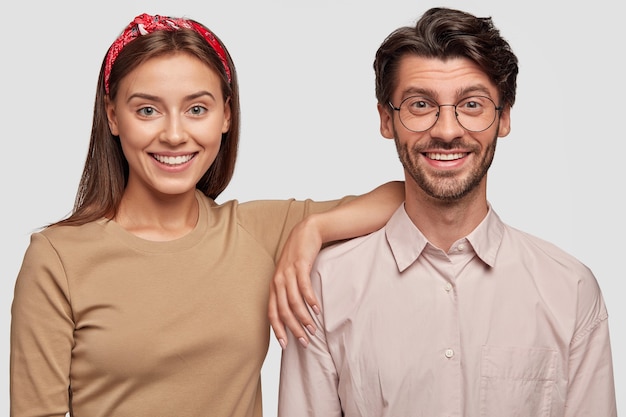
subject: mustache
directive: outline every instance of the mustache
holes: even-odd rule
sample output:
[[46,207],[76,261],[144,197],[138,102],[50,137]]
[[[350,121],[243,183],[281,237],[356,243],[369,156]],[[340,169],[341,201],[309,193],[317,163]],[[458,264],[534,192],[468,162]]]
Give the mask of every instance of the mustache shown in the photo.
[[461,149],[465,150],[474,148],[472,147],[474,146],[463,142],[461,138],[458,138],[451,141],[444,141],[432,139],[427,143],[416,144],[413,148],[416,151],[420,151],[428,149],[438,149],[448,151],[457,149]]

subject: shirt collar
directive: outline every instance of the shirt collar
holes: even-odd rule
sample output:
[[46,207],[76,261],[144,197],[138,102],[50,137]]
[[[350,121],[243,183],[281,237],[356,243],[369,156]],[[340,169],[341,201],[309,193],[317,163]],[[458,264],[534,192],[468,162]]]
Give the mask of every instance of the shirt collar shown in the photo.
[[[406,212],[404,204],[402,204],[392,216],[385,227],[386,236],[400,273],[409,267],[422,253],[429,243],[427,239],[413,223]],[[482,261],[491,267],[495,265],[496,257],[504,235],[504,224],[489,204],[488,212],[483,220],[470,234],[463,238],[469,242],[477,255]]]

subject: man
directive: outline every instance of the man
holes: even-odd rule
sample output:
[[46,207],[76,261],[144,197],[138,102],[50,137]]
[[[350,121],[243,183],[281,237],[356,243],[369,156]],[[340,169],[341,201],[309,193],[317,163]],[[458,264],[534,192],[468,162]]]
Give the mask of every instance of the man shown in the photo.
[[306,350],[291,342],[283,353],[278,416],[415,417],[419,416],[510,417],[617,416],[607,313],[596,279],[588,268],[555,246],[503,224],[486,198],[486,181],[498,138],[510,134],[510,111],[516,96],[517,59],[489,18],[479,18],[457,10],[435,8],[426,12],[414,27],[404,27],[393,32],[380,46],[374,63],[381,134],[394,139],[405,173],[406,201],[381,231],[324,249],[314,265],[312,275],[314,288],[321,305],[321,315],[315,315],[317,329]]

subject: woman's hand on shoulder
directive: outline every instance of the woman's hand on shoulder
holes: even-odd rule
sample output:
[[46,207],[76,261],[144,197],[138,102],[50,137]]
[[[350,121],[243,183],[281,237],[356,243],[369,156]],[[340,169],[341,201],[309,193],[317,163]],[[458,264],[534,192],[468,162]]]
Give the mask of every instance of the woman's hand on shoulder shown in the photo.
[[307,333],[314,334],[316,327],[307,305],[308,304],[316,315],[320,313],[319,304],[311,285],[310,274],[313,263],[322,246],[322,238],[315,224],[315,215],[311,215],[293,228],[286,242],[276,266],[275,273],[271,282],[269,299],[268,316],[276,338],[284,350],[288,342],[287,329],[292,333],[302,346],[307,347],[309,339]]

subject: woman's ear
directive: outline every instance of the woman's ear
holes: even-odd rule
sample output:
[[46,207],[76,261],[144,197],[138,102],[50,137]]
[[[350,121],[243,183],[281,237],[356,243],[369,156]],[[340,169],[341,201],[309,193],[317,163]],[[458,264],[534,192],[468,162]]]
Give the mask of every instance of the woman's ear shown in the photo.
[[224,104],[224,119],[222,129],[222,133],[226,133],[229,131],[231,122],[231,105],[230,98],[231,97],[227,98]]
[[114,136],[119,136],[119,129],[118,127],[115,106],[111,101],[108,95],[105,99],[105,108],[109,127],[111,132]]

